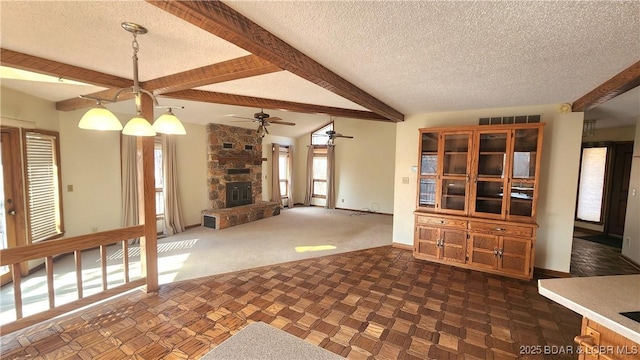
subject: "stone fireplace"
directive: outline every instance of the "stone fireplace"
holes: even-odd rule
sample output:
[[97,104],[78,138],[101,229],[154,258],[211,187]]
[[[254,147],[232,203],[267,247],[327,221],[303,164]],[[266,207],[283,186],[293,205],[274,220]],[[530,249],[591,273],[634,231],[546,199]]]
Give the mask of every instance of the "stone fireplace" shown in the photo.
[[262,194],[262,139],[257,135],[255,130],[209,123],[207,127],[208,145],[208,174],[209,200],[211,209],[221,209],[240,205],[238,204],[228,204],[227,189],[227,183],[249,183],[250,199],[246,199],[242,205],[254,203],[261,200]]
[[258,136],[255,130],[216,124],[207,124],[207,131],[208,182],[209,208],[202,211],[202,225],[214,229],[220,229],[276,215],[280,213],[280,206],[274,202],[262,202],[262,162],[267,159],[262,158],[262,138]]

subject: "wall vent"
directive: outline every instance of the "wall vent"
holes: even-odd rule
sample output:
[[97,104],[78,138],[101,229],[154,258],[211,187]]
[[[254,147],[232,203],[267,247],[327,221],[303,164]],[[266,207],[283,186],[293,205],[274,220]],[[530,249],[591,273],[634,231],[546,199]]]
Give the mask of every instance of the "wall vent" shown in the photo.
[[539,123],[541,120],[541,115],[523,115],[521,116],[492,117],[479,118],[479,125],[493,125],[512,124]]
[[252,151],[254,149],[253,145],[245,145],[244,149],[247,150]]
[[231,149],[233,148],[233,144],[232,143],[224,142],[223,144],[223,148],[226,149]]

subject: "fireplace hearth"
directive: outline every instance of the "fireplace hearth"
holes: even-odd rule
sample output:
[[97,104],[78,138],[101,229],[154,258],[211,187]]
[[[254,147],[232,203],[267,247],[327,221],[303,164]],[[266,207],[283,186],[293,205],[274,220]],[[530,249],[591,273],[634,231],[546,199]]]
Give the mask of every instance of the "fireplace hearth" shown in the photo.
[[251,182],[230,182],[226,184],[226,204],[228,208],[233,207],[252,204],[252,186]]

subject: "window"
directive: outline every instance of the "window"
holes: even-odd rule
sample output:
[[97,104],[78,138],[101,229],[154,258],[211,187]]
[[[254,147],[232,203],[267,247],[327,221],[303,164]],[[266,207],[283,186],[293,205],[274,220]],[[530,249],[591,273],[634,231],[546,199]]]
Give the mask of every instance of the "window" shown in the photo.
[[313,166],[313,187],[312,196],[319,198],[326,198],[327,194],[327,157],[326,148],[314,149]]
[[63,233],[61,206],[59,156],[59,147],[58,134],[53,132],[35,131],[26,131],[25,136],[26,174],[27,179],[29,228],[31,242],[36,242],[57,237]]
[[592,147],[590,148],[583,148],[582,155],[578,193],[577,215],[576,216],[578,220],[594,222],[602,222],[602,214],[603,200],[608,150],[607,147]]
[[279,156],[279,173],[280,189],[280,193],[282,198],[288,198],[289,168],[289,148],[287,147],[281,146]]
[[328,131],[333,131],[334,127],[333,126],[333,122],[330,123],[315,131],[311,133],[311,144],[314,145],[327,145],[329,138],[329,136],[325,133]]

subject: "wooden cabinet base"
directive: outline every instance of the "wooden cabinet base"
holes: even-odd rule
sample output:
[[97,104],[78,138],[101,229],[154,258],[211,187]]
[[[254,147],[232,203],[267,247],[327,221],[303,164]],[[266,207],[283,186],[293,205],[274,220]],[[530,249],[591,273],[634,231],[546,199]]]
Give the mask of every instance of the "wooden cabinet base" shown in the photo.
[[536,224],[474,218],[470,217],[450,215],[432,214],[421,212],[415,212],[414,258],[480,271],[522,279],[530,280],[533,275],[535,236],[537,228]]
[[579,360],[636,360],[640,358],[640,345],[613,331],[587,318],[583,318],[582,323],[581,335],[577,336],[574,340],[578,347],[576,351],[579,355]]

